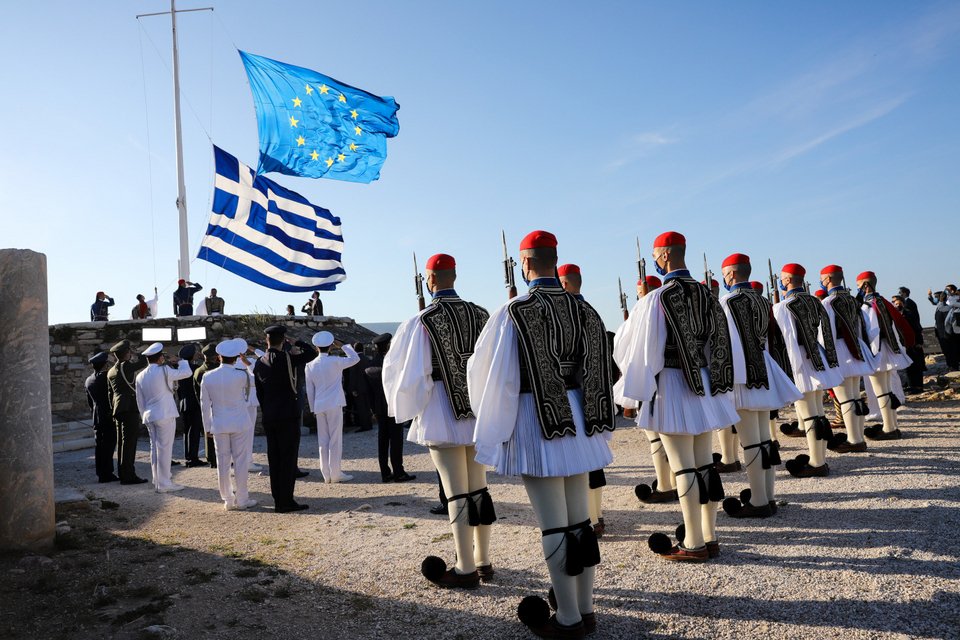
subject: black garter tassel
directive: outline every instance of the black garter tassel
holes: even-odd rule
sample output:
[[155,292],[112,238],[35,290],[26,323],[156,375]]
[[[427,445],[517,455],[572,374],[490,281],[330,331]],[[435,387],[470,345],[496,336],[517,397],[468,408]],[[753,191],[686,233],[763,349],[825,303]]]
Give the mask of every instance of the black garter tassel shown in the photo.
[[592,567],[598,565],[601,559],[598,541],[593,528],[590,524],[589,519],[579,525],[580,537],[580,545],[584,567]]
[[493,503],[492,498],[487,487],[469,494],[473,496],[479,495],[479,524],[484,525],[492,525],[497,519]]
[[[719,502],[723,500],[725,495],[720,474],[714,465],[708,465],[698,469],[698,477],[701,477],[701,473],[705,471],[707,475],[707,492],[701,494],[701,504],[707,504],[708,501]],[[706,493],[707,499],[703,499]],[[700,490],[703,491],[702,485]]]

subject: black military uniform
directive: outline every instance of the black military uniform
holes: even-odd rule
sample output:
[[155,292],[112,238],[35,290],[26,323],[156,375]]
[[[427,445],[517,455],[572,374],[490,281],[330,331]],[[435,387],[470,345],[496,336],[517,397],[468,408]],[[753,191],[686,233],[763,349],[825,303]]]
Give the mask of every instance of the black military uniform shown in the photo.
[[[209,343],[202,348],[201,352],[204,358],[204,362],[194,370],[193,379],[193,386],[195,397],[200,398],[200,388],[202,379],[206,372],[210,371],[219,367],[220,365],[216,352],[216,343]],[[215,443],[212,435],[207,432],[205,440],[205,453],[207,461],[211,468],[216,468]]]
[[111,347],[110,351],[118,360],[107,374],[108,395],[114,421],[117,429],[118,451],[118,473],[121,484],[138,484],[148,481],[137,476],[135,472],[135,461],[138,438],[141,424],[140,415],[136,399],[135,378],[138,372],[149,364],[144,356],[138,355],[136,359],[124,359],[131,350],[131,343],[125,340]]
[[117,446],[117,430],[113,422],[111,406],[108,392],[107,371],[105,367],[109,357],[106,352],[101,352],[87,360],[96,370],[85,380],[85,387],[89,406],[92,410],[92,417],[95,434],[95,469],[100,483],[116,481],[120,478],[114,474],[113,456]]
[[364,371],[369,384],[371,404],[378,423],[378,458],[383,482],[404,482],[416,478],[405,472],[403,464],[403,425],[397,423],[393,417],[388,415],[388,407],[382,380],[383,359],[389,349],[392,333],[383,333],[372,340],[377,349],[377,354]]
[[[203,431],[203,427],[198,390],[191,380],[185,380],[177,386],[176,392],[178,403],[178,409],[181,417],[183,429],[183,440],[185,463],[188,467],[197,466],[203,464],[199,459],[199,443]],[[191,370],[195,373],[199,366],[194,361],[199,347],[193,343],[180,348],[177,356],[189,362]]]
[[193,316],[193,296],[202,289],[202,286],[196,283],[187,283],[184,281],[180,281],[177,288],[173,294],[173,300],[175,316]]
[[345,387],[348,417],[348,424],[356,426],[358,431],[367,431],[372,429],[371,389],[365,372],[367,368],[372,366],[372,359],[364,354],[363,343],[358,343],[353,346],[360,358],[358,365],[344,370]]
[[[298,353],[271,346],[255,364],[254,371],[256,390],[262,413],[264,431],[266,436],[271,490],[277,512],[283,513],[308,508],[295,502],[294,493],[299,447],[300,412],[298,406],[298,390],[297,369],[317,357],[317,352],[309,343],[297,341]],[[287,331],[281,326],[270,326],[264,332],[275,340]]]

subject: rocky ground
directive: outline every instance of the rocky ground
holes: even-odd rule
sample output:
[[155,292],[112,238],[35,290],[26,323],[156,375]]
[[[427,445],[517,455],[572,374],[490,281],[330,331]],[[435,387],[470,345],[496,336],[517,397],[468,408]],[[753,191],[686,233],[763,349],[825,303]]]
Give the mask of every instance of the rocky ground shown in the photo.
[[[148,484],[130,487],[93,482],[92,450],[56,455],[56,485],[77,488],[89,499],[61,513],[57,549],[47,555],[21,554],[0,556],[0,637],[9,638],[434,638],[531,638],[516,618],[516,605],[525,594],[545,594],[549,585],[533,515],[518,480],[489,475],[498,516],[491,549],[497,578],[473,592],[436,590],[419,575],[421,559],[433,553],[452,561],[451,533],[445,519],[427,513],[436,502],[436,477],[425,449],[407,444],[407,468],[419,478],[408,484],[380,484],[376,460],[376,432],[346,434],[344,467],[356,480],[332,486],[320,482],[314,437],[303,438],[300,465],[312,474],[297,486],[297,495],[311,510],[283,516],[272,512],[267,477],[250,476],[252,496],[262,503],[250,512],[224,512],[217,496],[215,470],[175,467],[175,480],[189,487],[179,494],[157,495]],[[678,504],[641,505],[632,494],[635,483],[652,478],[649,449],[643,434],[631,427],[617,430],[604,500],[607,534],[601,541],[602,562],[597,579],[598,638],[960,638],[960,449],[960,398],[956,398],[956,378],[932,375],[927,381],[935,388],[900,410],[904,440],[872,444],[867,454],[829,455],[830,478],[797,480],[778,472],[779,514],[772,519],[744,521],[718,515],[722,556],[701,566],[667,564],[648,550],[646,540],[653,531],[671,532],[680,520]],[[728,495],[736,495],[747,483],[743,472],[724,476]],[[146,442],[142,440],[138,473],[149,478]],[[785,460],[799,452],[800,440],[783,440]],[[266,464],[264,440],[256,439],[255,461]]]

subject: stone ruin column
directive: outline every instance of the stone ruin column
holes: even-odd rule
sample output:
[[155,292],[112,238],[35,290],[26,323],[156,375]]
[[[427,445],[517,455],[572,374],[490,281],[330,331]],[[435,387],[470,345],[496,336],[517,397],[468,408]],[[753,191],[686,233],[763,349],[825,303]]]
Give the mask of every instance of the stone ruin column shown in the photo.
[[52,545],[55,537],[55,514],[47,291],[46,255],[28,250],[0,249],[0,368],[0,502],[0,550],[23,549],[41,549]]

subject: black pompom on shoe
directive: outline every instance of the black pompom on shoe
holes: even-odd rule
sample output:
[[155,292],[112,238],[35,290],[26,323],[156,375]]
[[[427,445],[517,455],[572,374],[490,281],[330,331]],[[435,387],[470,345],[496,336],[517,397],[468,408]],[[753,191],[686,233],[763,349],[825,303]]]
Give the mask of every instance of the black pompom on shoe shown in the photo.
[[840,433],[832,436],[829,440],[827,444],[827,448],[832,451],[836,451],[839,446],[847,441],[847,437],[845,433]]
[[683,544],[685,537],[685,523],[679,524],[675,530],[675,536],[679,544]]
[[725,513],[732,516],[737,513],[742,509],[742,504],[739,499],[730,497],[725,499],[722,504],[722,507]]
[[528,627],[541,627],[545,625],[549,619],[550,615],[550,609],[548,604],[541,597],[535,596],[526,596],[519,604],[517,610],[517,614],[520,621]]
[[648,542],[649,547],[655,554],[662,555],[669,553],[673,546],[673,545],[668,536],[662,533],[654,533],[649,537]]
[[421,565],[421,574],[427,579],[432,582],[437,582],[447,570],[447,566],[444,560],[435,556],[427,556],[423,561]]
[[653,490],[650,485],[644,484],[639,484],[635,486],[635,495],[641,502],[645,502],[652,494]]
[[750,488],[746,488],[741,491],[739,496],[741,503],[746,504],[750,502],[752,496],[752,492]]

